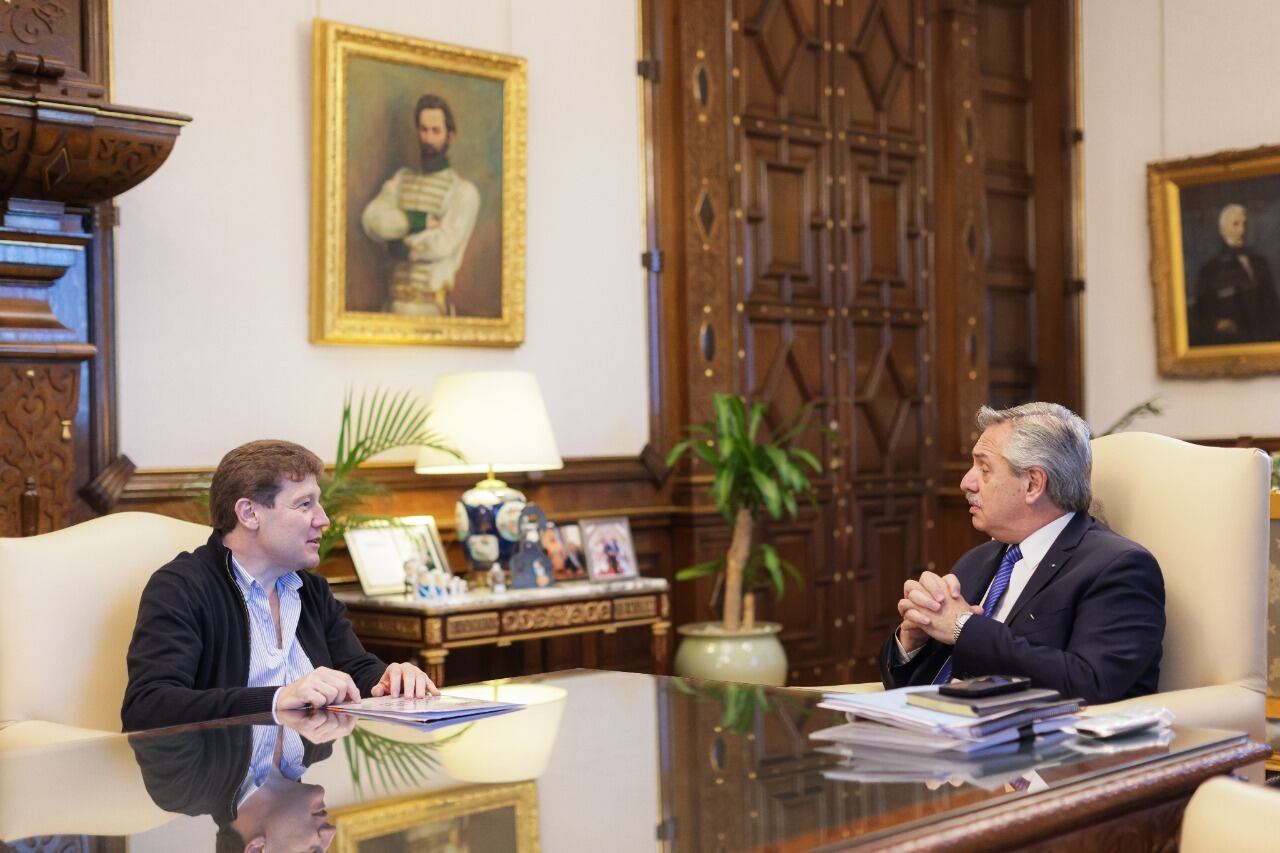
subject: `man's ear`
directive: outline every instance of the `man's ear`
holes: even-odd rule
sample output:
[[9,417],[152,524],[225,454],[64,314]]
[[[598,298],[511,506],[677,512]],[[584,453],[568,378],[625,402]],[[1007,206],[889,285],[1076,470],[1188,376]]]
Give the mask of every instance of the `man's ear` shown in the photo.
[[246,498],[242,497],[235,502],[234,509],[235,514],[239,524],[250,530],[257,530],[260,523],[253,502]]
[[1025,500],[1028,505],[1035,504],[1047,491],[1047,476],[1044,470],[1038,467],[1032,467],[1027,470],[1027,482],[1025,496]]
[[456,131],[448,131],[446,139],[446,145],[452,145],[455,139],[456,135]]
[[247,841],[244,849],[245,853],[261,853],[265,850],[266,840],[265,835],[259,835]]

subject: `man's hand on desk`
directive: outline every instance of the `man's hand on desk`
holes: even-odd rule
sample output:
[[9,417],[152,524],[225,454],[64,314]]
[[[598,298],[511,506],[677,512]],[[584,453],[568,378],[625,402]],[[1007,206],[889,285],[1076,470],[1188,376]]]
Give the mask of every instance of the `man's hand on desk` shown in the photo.
[[334,712],[321,709],[312,711],[294,710],[279,711],[276,715],[280,723],[296,731],[304,738],[314,744],[328,743],[349,734],[354,728],[358,719],[353,715]]
[[949,645],[954,643],[955,624],[957,617],[964,613],[982,614],[983,610],[979,605],[969,605],[961,595],[959,579],[952,574],[942,577],[926,570],[918,580],[908,580],[904,585],[904,597],[898,602],[898,610],[903,620],[897,635],[904,651],[910,652],[931,638]]
[[402,695],[406,698],[424,698],[428,695],[437,696],[441,693],[424,671],[411,663],[394,663],[389,665],[379,682],[373,687],[371,693],[373,697],[389,696],[394,697]]
[[300,679],[280,689],[275,706],[277,711],[286,710],[295,710],[307,707],[323,708],[329,705],[347,702],[356,702],[360,700],[359,690],[349,675],[343,672],[323,667],[319,667]]

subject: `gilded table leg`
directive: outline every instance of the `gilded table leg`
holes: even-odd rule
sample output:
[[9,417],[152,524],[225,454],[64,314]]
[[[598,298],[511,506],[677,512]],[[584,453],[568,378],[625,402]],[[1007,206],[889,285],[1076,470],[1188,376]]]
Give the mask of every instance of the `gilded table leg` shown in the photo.
[[669,635],[670,623],[666,621],[657,621],[651,626],[652,634],[651,650],[653,659],[655,675],[668,675],[669,645]]
[[428,676],[437,687],[443,687],[445,683],[445,660],[448,654],[448,649],[425,649],[420,652],[424,662],[424,668]]

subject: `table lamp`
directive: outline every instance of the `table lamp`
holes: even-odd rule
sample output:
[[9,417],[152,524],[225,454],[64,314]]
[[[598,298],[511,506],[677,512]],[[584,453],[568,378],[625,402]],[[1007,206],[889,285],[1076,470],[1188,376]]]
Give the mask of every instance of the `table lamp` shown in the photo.
[[515,371],[449,373],[438,377],[430,404],[432,427],[460,452],[462,460],[432,448],[422,448],[414,470],[421,474],[483,473],[487,476],[462,495],[455,508],[458,538],[473,570],[484,570],[510,557],[519,535],[519,516],[526,503],[525,496],[496,477],[499,473],[551,470],[563,467],[536,379],[532,373]]

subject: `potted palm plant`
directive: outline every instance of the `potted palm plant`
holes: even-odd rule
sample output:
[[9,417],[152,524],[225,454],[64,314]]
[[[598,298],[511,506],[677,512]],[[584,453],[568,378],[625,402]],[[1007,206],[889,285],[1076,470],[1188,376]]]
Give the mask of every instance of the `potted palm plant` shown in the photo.
[[319,478],[321,504],[331,519],[321,536],[320,557],[322,562],[348,530],[372,523],[395,523],[393,518],[360,512],[360,507],[369,499],[386,493],[386,488],[377,482],[359,476],[356,470],[376,456],[395,449],[428,446],[460,459],[448,438],[429,427],[430,408],[410,389],[394,392],[376,387],[371,394],[363,391],[356,402],[349,389],[344,396],[334,467]]
[[684,568],[675,575],[679,582],[723,572],[723,621],[692,623],[677,628],[683,638],[675,660],[676,674],[730,681],[782,685],[786,675],[786,657],[777,636],[781,626],[774,623],[755,623],[752,587],[767,578],[780,598],[785,592],[787,575],[801,583],[802,575],[767,542],[752,542],[761,511],[774,519],[796,516],[799,498],[812,496],[813,485],[805,469],[817,474],[822,470],[819,460],[795,443],[807,428],[812,405],[801,407],[769,437],[762,430],[767,406],[758,402],[748,407],[741,396],[717,393],[713,396],[714,419],[689,427],[692,437],[675,445],[667,457],[669,467],[689,452],[704,462],[713,474],[709,495],[732,530],[729,550],[713,560]]
[[[370,524],[395,524],[395,518],[359,511],[368,499],[385,494],[388,490],[379,483],[359,476],[357,470],[374,457],[391,450],[427,446],[461,459],[450,440],[429,426],[430,408],[411,390],[391,391],[376,387],[372,392],[362,391],[357,401],[349,389],[344,396],[335,460],[332,471],[327,471],[318,478],[321,505],[331,520],[320,536],[319,554],[322,564],[348,530]],[[197,489],[189,515],[191,520],[203,523],[208,521],[208,482],[192,484]]]

